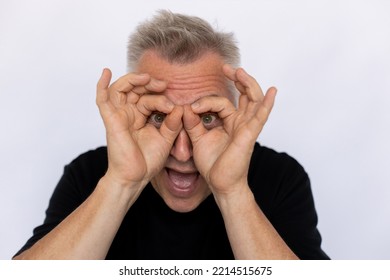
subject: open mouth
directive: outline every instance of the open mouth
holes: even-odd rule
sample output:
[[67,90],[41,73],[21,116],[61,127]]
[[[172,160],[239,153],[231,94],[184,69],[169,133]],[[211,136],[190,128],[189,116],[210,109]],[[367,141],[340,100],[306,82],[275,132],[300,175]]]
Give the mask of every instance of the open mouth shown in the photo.
[[166,167],[166,171],[172,188],[179,192],[191,192],[196,188],[196,184],[198,180],[199,176],[199,172],[180,172]]

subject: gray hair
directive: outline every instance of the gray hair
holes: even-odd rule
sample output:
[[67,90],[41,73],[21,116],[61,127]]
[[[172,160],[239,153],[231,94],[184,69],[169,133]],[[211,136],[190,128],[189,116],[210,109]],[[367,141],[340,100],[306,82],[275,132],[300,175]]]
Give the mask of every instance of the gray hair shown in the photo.
[[231,64],[234,67],[238,67],[240,62],[240,54],[233,33],[225,33],[216,31],[208,22],[198,17],[183,15],[164,10],[160,10],[157,15],[150,20],[140,24],[137,28],[134,34],[130,36],[128,47],[128,67],[130,71],[135,69],[144,52],[148,50],[155,50],[164,58],[171,62],[183,64],[189,63],[194,61],[201,57],[204,53],[210,51],[220,55],[225,63]]

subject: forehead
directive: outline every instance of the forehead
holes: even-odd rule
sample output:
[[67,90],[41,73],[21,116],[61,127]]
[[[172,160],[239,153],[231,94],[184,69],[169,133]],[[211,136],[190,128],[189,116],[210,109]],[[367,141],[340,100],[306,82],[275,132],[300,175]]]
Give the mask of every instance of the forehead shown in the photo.
[[196,61],[186,64],[171,63],[160,57],[155,51],[148,51],[141,57],[136,71],[139,73],[148,73],[154,78],[166,81],[168,85],[164,93],[171,101],[178,105],[191,104],[196,100],[204,96],[213,95],[223,96],[228,98],[234,102],[234,98],[229,90],[228,81],[221,70],[224,63],[222,59],[219,55],[212,53],[206,53]]

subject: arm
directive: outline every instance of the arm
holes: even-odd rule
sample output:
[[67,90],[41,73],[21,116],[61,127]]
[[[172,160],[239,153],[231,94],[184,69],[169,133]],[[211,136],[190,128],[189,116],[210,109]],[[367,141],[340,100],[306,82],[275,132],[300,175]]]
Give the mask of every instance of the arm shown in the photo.
[[257,204],[252,193],[247,185],[243,185],[239,193],[233,195],[220,197],[215,196],[218,205],[222,213],[231,245],[236,259],[298,259],[286,244],[264,214]]
[[[148,181],[162,168],[173,142],[181,128],[181,118],[182,110],[174,106],[162,95],[154,97],[153,102],[144,93],[163,91],[166,86],[164,82],[155,80],[148,75],[129,74],[119,79],[109,87],[111,72],[105,69],[99,81],[97,88],[97,103],[106,128],[108,152],[108,169],[105,175],[101,178],[92,194],[74,211],[50,232],[29,249],[19,255],[14,259],[104,259],[121,223],[128,210],[136,200]],[[148,117],[154,111],[159,111],[168,115],[159,129],[148,123]]]
[[[242,69],[235,70],[225,64],[223,70],[226,77],[234,82],[241,94],[239,100],[238,109],[227,99],[213,96],[205,97],[192,105],[192,110],[185,110],[184,125],[193,143],[194,159],[199,171],[208,183],[223,216],[228,236],[236,259],[293,259],[297,258],[279,235],[258,206],[248,185],[247,179],[249,164],[255,142],[264,125],[272,109],[276,93],[276,88],[270,88],[264,96],[258,83]],[[216,114],[218,118],[222,120],[222,124],[210,130],[204,128],[199,116],[210,112]],[[218,143],[213,146],[209,143]]]
[[85,202],[84,202],[57,226],[29,249],[14,258],[16,259],[104,259],[105,256],[127,210],[127,206],[135,195],[128,186],[114,185],[104,176],[99,182],[94,191]]

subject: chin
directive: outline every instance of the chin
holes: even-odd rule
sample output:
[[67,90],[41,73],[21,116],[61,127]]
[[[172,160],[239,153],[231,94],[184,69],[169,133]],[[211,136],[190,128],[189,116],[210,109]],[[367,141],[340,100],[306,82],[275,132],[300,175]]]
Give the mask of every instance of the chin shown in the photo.
[[202,199],[191,199],[187,200],[181,199],[167,198],[163,198],[168,207],[174,211],[182,213],[185,213],[190,212],[196,209],[207,196]]
[[156,191],[163,199],[167,206],[174,211],[184,213],[192,211],[198,207],[211,193],[210,189],[204,179],[200,176],[189,186],[184,189],[177,188],[172,182],[169,177],[169,170],[164,169],[151,181],[152,185]]

